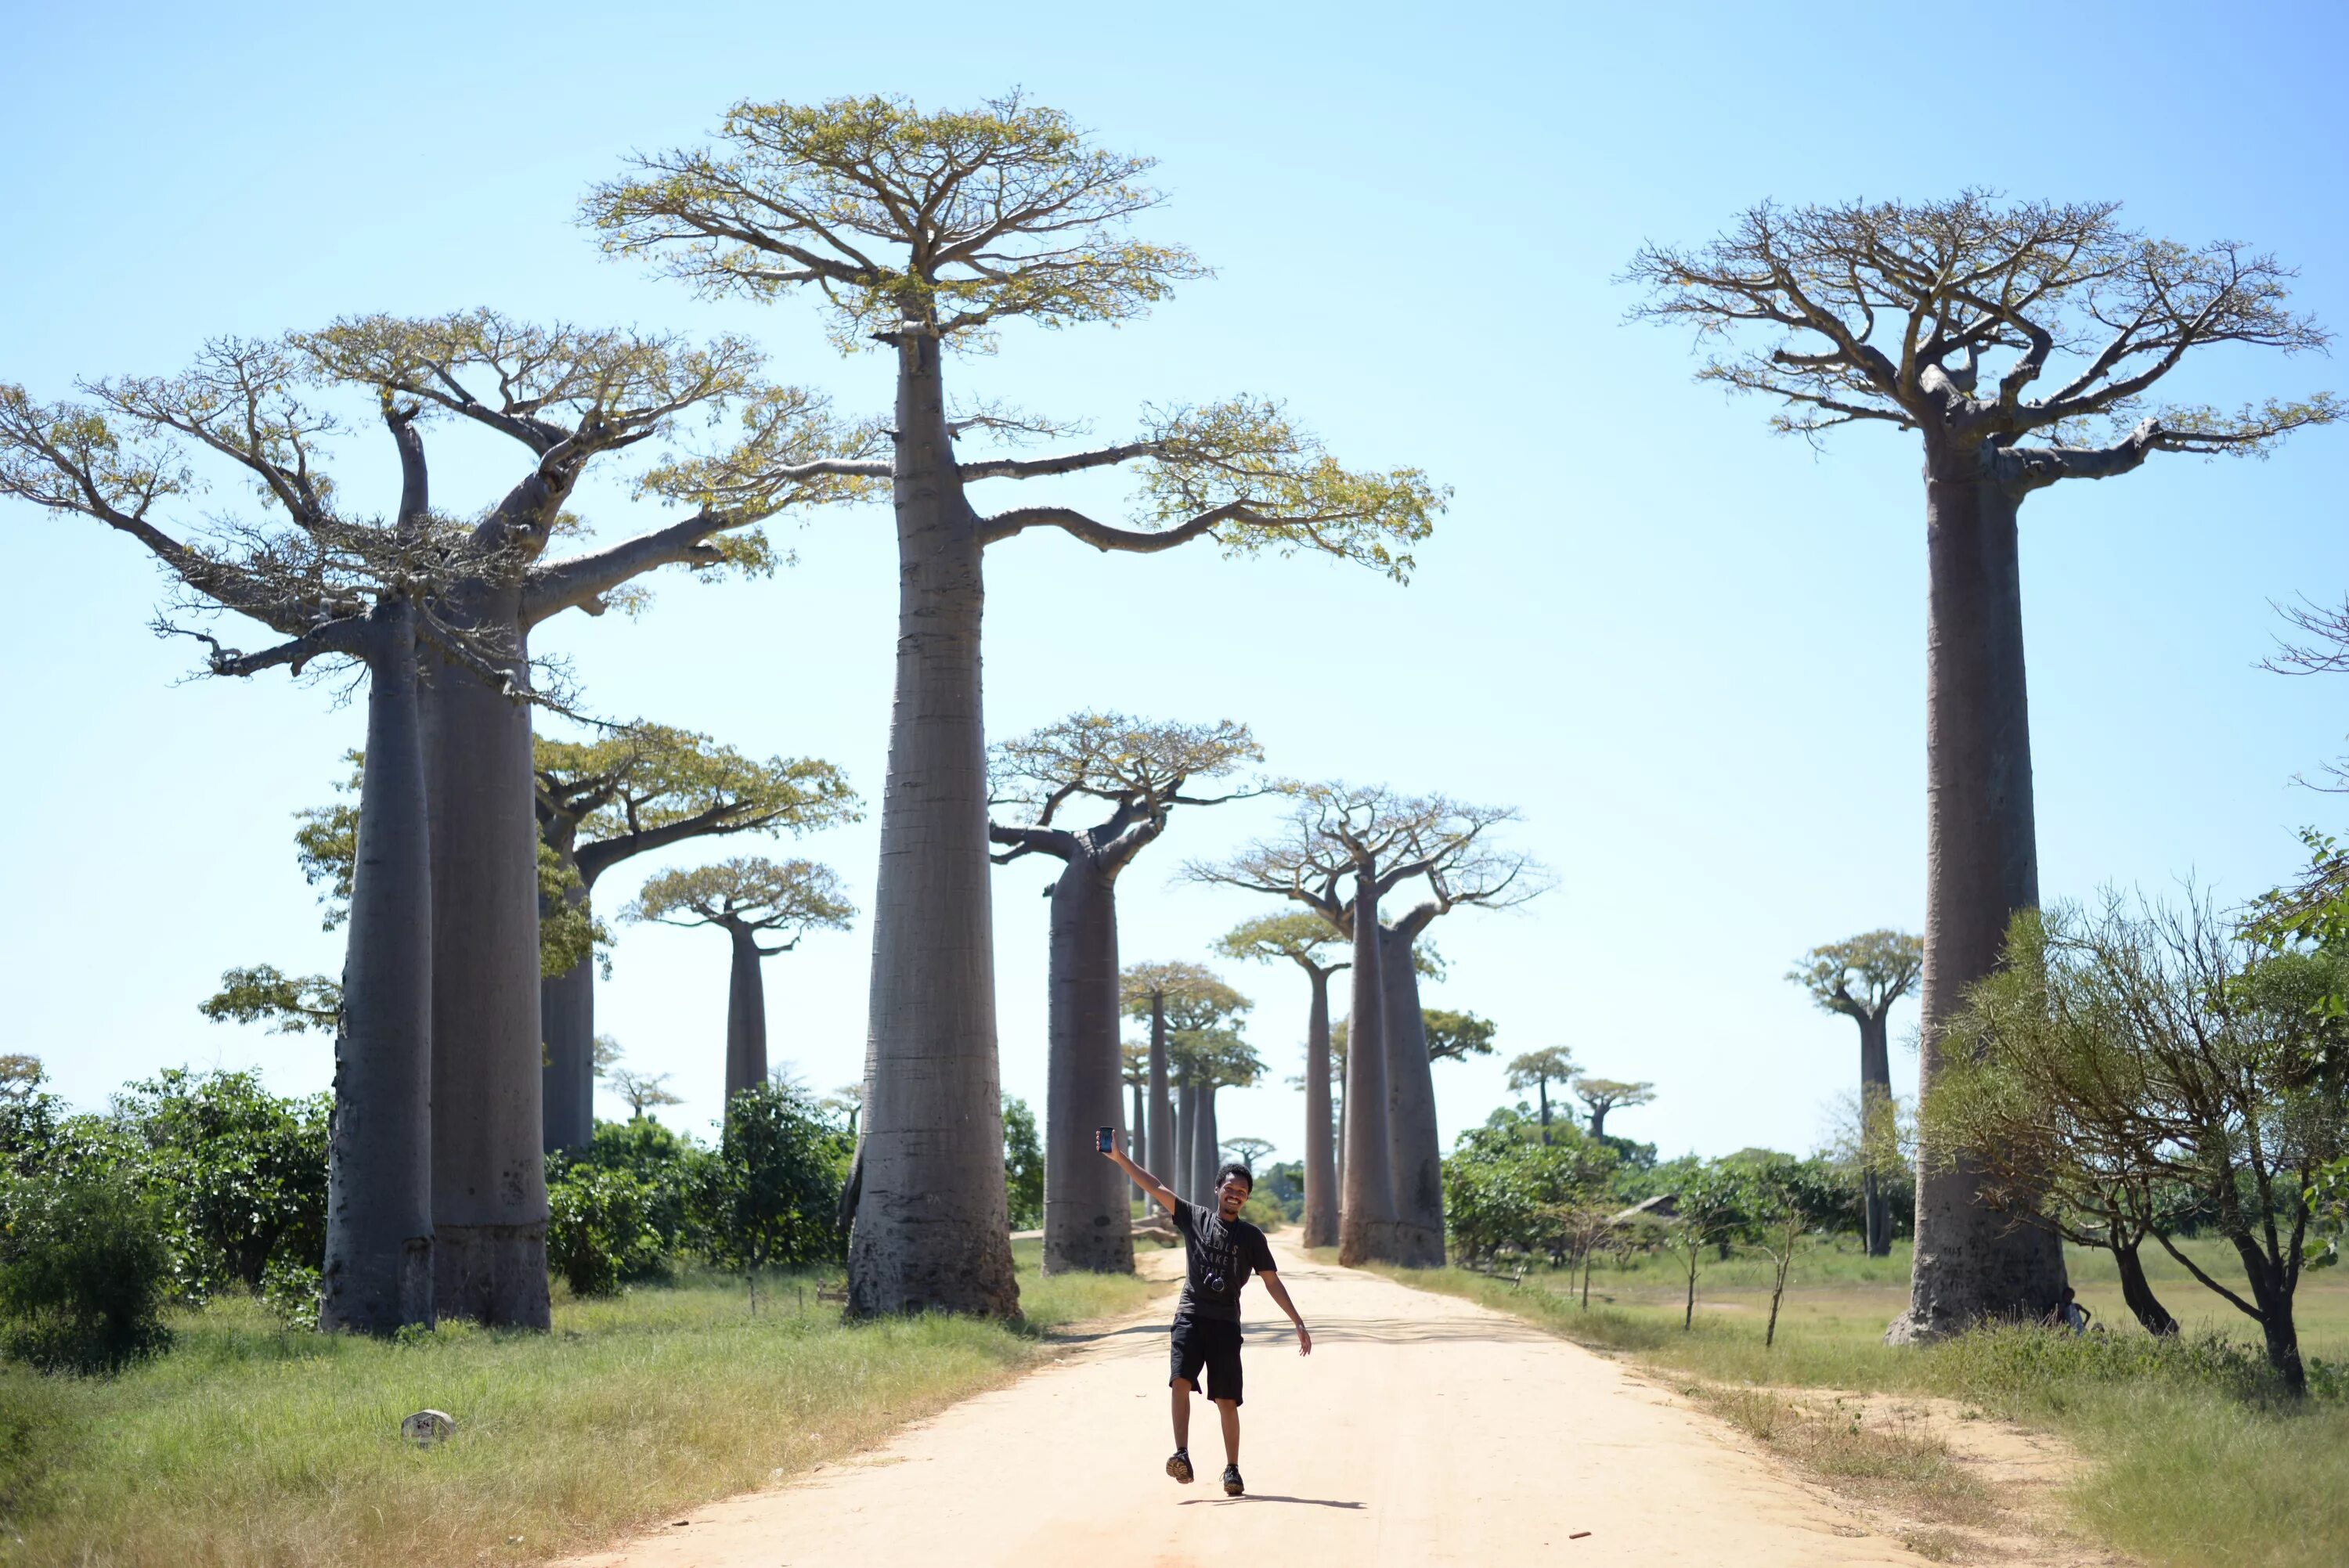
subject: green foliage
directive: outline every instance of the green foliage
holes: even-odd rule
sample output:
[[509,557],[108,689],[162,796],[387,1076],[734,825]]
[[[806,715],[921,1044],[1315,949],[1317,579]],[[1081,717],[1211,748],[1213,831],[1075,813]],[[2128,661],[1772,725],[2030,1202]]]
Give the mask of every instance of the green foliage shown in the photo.
[[737,857],[713,865],[667,872],[649,879],[621,917],[685,926],[710,924],[763,930],[791,928],[796,935],[811,929],[846,929],[856,913],[835,872],[805,859],[778,862],[761,857]]
[[172,1286],[172,1257],[163,1204],[121,1171],[67,1168],[43,1177],[16,1179],[5,1190],[5,1233],[0,1233],[0,1350],[41,1368],[90,1375],[109,1373],[169,1347],[171,1336],[160,1315]]
[[1912,989],[1922,974],[1923,944],[1921,938],[1895,930],[1881,929],[1813,948],[1789,972],[1785,978],[1804,986],[1820,1008],[1856,1017],[1882,1011]]
[[1494,1051],[1493,1040],[1498,1026],[1474,1014],[1437,1008],[1423,1008],[1422,1015],[1430,1061],[1462,1060],[1473,1056],[1490,1056]]
[[540,913],[539,931],[541,978],[551,979],[565,974],[607,947],[612,939],[608,928],[594,915],[582,875],[574,865],[542,839],[536,843],[536,869]]
[[1044,1199],[1044,1159],[1035,1116],[1022,1098],[1005,1096],[1002,1104],[1006,1188],[1010,1229],[1032,1230],[1042,1223]]
[[183,1291],[201,1296],[234,1282],[256,1290],[273,1260],[315,1269],[323,1259],[326,1214],[327,1144],[332,1099],[324,1094],[293,1099],[270,1094],[252,1072],[171,1070],[129,1086],[114,1099],[115,1119],[144,1150],[135,1171],[140,1183],[167,1206],[177,1243]]
[[1213,946],[1219,954],[1236,960],[1267,962],[1278,959],[1328,968],[1330,958],[1343,959],[1346,944],[1342,934],[1316,913],[1301,912],[1268,914],[1247,920],[1217,939]]
[[1195,964],[1178,961],[1127,965],[1121,975],[1121,1001],[1128,1016],[1147,1021],[1153,1015],[1154,1002],[1162,1006],[1169,1031],[1214,1029],[1252,1009],[1252,1001],[1222,981],[1213,971]]
[[289,976],[273,965],[265,964],[243,967],[233,967],[222,973],[220,991],[199,1004],[199,1013],[214,1022],[268,1023],[270,1033],[330,1032],[339,1027],[343,997],[341,984],[327,975]]
[[853,1148],[843,1130],[793,1086],[770,1082],[740,1091],[727,1108],[720,1145],[714,1158],[698,1163],[690,1200],[694,1224],[706,1254],[719,1266],[740,1272],[835,1260],[843,1253],[837,1221],[840,1197]]
[[659,1194],[650,1183],[628,1171],[582,1162],[564,1171],[548,1189],[549,1216],[546,1242],[548,1265],[562,1274],[576,1296],[615,1295],[625,1282],[659,1276],[665,1271],[663,1237],[652,1222]]
[[1277,1203],[1286,1220],[1292,1222],[1301,1220],[1304,1204],[1304,1168],[1301,1161],[1277,1163],[1257,1170],[1251,1198],[1261,1197]]
[[1528,1140],[1516,1123],[1472,1129],[1463,1134],[1444,1164],[1445,1212],[1454,1252],[1467,1261],[1484,1260],[1506,1251],[1563,1256],[1575,1210],[1612,1210],[1616,1205],[1609,1183],[1616,1165],[1612,1152],[1569,1124],[1552,1126],[1550,1143]]

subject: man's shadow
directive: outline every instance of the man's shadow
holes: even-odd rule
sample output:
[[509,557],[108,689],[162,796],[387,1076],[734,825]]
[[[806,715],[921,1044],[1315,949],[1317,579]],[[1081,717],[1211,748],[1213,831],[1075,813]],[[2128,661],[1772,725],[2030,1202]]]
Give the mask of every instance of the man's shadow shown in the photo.
[[1300,1498],[1278,1494],[1268,1494],[1250,1492],[1237,1498],[1220,1498],[1206,1497],[1183,1500],[1179,1506],[1212,1505],[1216,1506],[1252,1502],[1263,1502],[1316,1506],[1342,1510],[1358,1511],[1365,1508],[1366,1504],[1357,1501]]

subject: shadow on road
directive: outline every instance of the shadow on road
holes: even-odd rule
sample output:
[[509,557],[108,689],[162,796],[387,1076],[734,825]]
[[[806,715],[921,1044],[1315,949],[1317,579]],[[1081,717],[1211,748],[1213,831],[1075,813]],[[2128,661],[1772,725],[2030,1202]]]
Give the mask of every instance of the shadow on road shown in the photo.
[[1362,1511],[1367,1505],[1360,1501],[1299,1498],[1278,1494],[1248,1493],[1237,1498],[1216,1498],[1210,1497],[1184,1500],[1178,1506],[1226,1506],[1261,1502],[1315,1506],[1350,1511]]

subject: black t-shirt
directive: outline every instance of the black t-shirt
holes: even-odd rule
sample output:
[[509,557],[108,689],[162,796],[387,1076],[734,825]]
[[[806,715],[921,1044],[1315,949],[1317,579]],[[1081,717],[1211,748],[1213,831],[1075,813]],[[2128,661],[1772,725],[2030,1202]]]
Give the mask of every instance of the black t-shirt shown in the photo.
[[1252,1271],[1278,1272],[1265,1235],[1259,1228],[1243,1220],[1223,1221],[1218,1212],[1177,1200],[1173,1215],[1174,1226],[1185,1240],[1187,1264],[1186,1280],[1178,1303],[1176,1319],[1196,1318],[1239,1322],[1239,1292]]

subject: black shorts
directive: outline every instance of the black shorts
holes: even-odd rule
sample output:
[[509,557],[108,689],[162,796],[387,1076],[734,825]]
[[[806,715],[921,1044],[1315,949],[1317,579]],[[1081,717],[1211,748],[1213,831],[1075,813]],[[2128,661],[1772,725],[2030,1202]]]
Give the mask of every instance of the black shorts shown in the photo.
[[1236,1321],[1208,1318],[1179,1318],[1172,1329],[1170,1384],[1179,1379],[1198,1387],[1203,1365],[1206,1373],[1206,1391],[1211,1400],[1231,1400],[1236,1406],[1242,1402],[1241,1325]]

